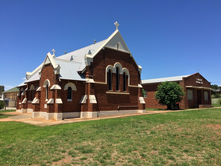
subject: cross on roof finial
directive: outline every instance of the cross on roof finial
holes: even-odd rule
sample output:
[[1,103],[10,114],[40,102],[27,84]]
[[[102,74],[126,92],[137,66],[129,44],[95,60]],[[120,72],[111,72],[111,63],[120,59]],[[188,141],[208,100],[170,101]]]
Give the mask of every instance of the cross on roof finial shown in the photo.
[[117,21],[113,24],[116,25],[116,30],[118,30],[118,27],[119,25]]
[[54,49],[50,50],[54,53],[52,54],[55,55],[56,50]]

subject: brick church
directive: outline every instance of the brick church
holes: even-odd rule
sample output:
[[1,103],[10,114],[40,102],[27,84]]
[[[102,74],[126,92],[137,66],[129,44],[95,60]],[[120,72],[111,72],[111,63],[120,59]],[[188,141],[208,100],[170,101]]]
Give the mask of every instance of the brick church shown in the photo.
[[19,93],[17,97],[17,111],[22,113],[25,112],[32,112],[32,117],[42,117],[48,120],[50,119],[61,120],[65,118],[75,117],[88,118],[93,118],[107,115],[129,113],[143,113],[145,110],[145,102],[142,96],[141,73],[142,67],[137,64],[122,37],[118,29],[119,24],[116,21],[116,29],[107,39],[69,53],[55,57],[55,49],[51,55],[50,51],[41,65],[37,67],[34,71],[26,73],[26,80],[18,86],[19,90]]

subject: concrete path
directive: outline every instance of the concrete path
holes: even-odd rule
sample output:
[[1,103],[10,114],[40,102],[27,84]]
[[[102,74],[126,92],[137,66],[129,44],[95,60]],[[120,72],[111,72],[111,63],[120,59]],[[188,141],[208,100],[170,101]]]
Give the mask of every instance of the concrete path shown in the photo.
[[[12,112],[2,113],[2,114],[15,115],[6,118],[0,119],[0,122],[14,121],[19,122],[27,123],[32,125],[43,126],[47,126],[64,124],[73,123],[79,122],[96,120],[105,119],[119,118],[123,118],[131,116],[136,116],[152,114],[166,113],[171,112],[175,112],[188,111],[199,110],[197,109],[190,109],[186,110],[169,110],[157,111],[153,111],[149,110],[144,113],[128,114],[114,115],[105,117],[91,118],[73,118],[65,119],[60,121],[52,120],[46,120],[43,118],[32,118],[32,113],[26,113]],[[221,109],[221,107],[216,107],[214,108]],[[0,112],[1,113],[1,110]]]

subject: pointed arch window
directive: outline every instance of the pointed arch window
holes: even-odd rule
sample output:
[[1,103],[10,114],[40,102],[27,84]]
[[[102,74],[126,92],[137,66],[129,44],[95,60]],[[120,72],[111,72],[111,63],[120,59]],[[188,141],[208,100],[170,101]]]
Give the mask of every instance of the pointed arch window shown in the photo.
[[72,100],[72,88],[70,87],[68,87],[67,92],[67,98],[68,100]]
[[46,86],[46,100],[48,100],[48,83]]
[[116,67],[116,90],[119,91],[119,67]]
[[112,90],[112,72],[109,68],[108,73],[108,90]]
[[126,91],[127,87],[126,89],[126,74],[127,73],[123,72],[123,91]]

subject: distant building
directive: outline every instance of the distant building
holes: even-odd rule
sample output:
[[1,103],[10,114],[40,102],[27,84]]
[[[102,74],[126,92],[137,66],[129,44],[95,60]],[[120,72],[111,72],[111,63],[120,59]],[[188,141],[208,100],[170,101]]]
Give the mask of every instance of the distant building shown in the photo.
[[17,98],[19,91],[20,90],[16,87],[12,88],[8,90],[3,92],[3,100],[5,100],[7,108],[8,107],[15,107],[17,103],[15,102],[17,102]]
[[7,100],[7,99],[14,100],[16,101],[17,99],[17,97],[19,90],[17,87],[13,87],[15,88],[12,88],[8,90],[3,92],[4,99]]
[[210,82],[207,81],[201,74],[197,73],[191,75],[178,76],[174,77],[170,77],[154,79],[142,80],[142,86],[146,93],[146,98],[144,98],[145,102],[145,107],[148,108],[166,108],[166,106],[159,105],[157,100],[155,98],[155,94],[157,90],[157,87],[160,83],[168,81],[169,82],[175,82],[179,84],[183,89],[185,93],[185,95],[183,99],[179,104],[179,108],[183,109],[194,108],[199,107],[197,108],[211,107],[211,93]]

